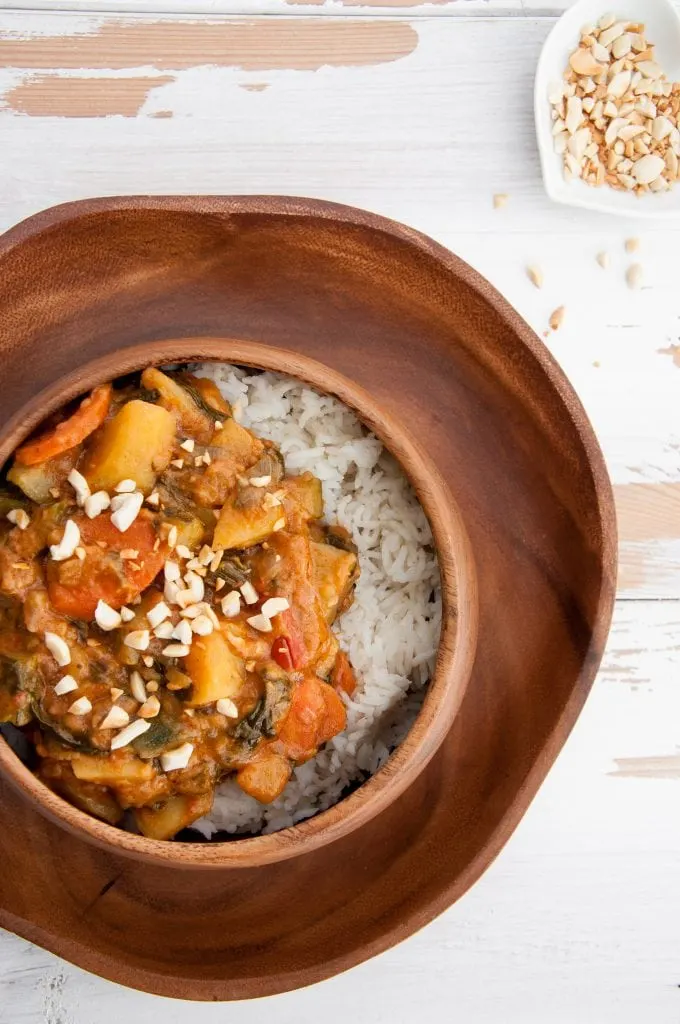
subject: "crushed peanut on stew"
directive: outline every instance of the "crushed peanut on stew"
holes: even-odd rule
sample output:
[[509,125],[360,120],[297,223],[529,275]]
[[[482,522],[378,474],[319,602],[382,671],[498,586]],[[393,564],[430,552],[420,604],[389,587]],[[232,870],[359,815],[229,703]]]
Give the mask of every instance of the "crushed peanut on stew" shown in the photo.
[[50,788],[81,809],[112,824],[125,824],[154,839],[169,839],[210,810],[216,785],[231,773],[244,791],[265,804],[282,794],[294,767],[313,757],[321,745],[343,730],[347,719],[341,693],[353,693],[354,673],[330,625],[350,604],[359,569],[356,547],[346,529],[324,524],[321,484],[311,473],[288,476],[278,447],[240,426],[213,381],[149,367],[134,379],[98,387],[72,411],[62,413],[16,451],[0,492],[0,721],[23,728],[38,753],[37,774]]

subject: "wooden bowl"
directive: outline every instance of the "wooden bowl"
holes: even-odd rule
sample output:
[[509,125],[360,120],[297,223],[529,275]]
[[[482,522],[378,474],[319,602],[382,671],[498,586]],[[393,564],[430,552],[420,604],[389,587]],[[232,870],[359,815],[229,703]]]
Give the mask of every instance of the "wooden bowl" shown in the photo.
[[347,403],[392,452],[410,479],[432,526],[442,580],[442,626],[435,670],[420,711],[408,735],[377,774],[331,808],[295,826],[270,835],[210,842],[161,842],[123,831],[83,812],[53,792],[26,767],[6,742],[0,740],[0,768],[35,804],[57,822],[115,852],[178,866],[218,868],[228,866],[255,867],[309,852],[362,826],[400,796],[427,764],[450,729],[468,681],[474,657],[477,631],[477,609],[474,564],[466,533],[453,496],[426,451],[411,438],[407,430],[361,387],[315,360],[284,349],[226,338],[188,338],[154,341],[116,351],[79,367],[33,397],[0,428],[0,466],[45,417],[97,385],[150,365],[192,361],[216,360],[263,368],[291,375]]
[[400,797],[361,827],[306,854],[259,867],[180,868],[105,851],[48,820],[14,787],[0,781],[0,924],[107,978],[166,995],[197,999],[234,999],[271,994],[329,977],[400,941],[458,899],[490,863],[517,825],[575,722],[597,670],[608,630],[614,595],[616,536],[612,496],[599,447],[577,398],[544,346],[490,285],[457,258],[417,232],[358,210],[316,201],[263,197],[205,198],[142,197],[95,200],[48,210],[0,238],[0,350],[3,356],[3,404],[0,422],[8,422],[42,389],[88,360],[164,337],[234,336],[317,359],[359,385],[427,451],[456,499],[474,554],[479,600],[479,628],[474,664],[459,712],[436,754]]

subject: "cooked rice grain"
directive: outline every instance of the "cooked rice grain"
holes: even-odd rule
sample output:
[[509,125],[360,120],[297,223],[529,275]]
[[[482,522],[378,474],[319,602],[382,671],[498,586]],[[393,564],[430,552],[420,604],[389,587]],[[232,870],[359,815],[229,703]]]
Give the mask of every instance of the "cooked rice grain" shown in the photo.
[[193,825],[208,837],[221,830],[231,833],[269,833],[292,825],[336,803],[348,786],[375,772],[404,737],[418,712],[435,657],[441,620],[439,572],[429,524],[410,485],[396,461],[342,402],[304,386],[297,380],[272,373],[253,373],[224,364],[208,363],[195,369],[200,375],[212,378],[235,408],[235,416],[242,424],[280,445],[289,472],[311,471],[322,480],[326,518],[349,529],[359,550],[361,573],[352,607],[335,626],[341,646],[347,651],[360,683],[352,699],[347,699],[347,729],[328,743],[315,758],[296,769],[282,796],[266,807],[242,792],[233,780],[219,786],[211,814]]

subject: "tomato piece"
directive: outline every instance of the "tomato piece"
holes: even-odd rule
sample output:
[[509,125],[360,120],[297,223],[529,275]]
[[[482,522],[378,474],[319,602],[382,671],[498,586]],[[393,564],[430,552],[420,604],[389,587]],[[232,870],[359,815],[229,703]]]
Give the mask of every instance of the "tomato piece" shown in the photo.
[[[100,516],[92,520],[82,516],[74,518],[81,532],[81,543],[86,551],[86,557],[80,565],[80,572],[72,582],[62,582],[60,575],[60,563],[48,563],[48,589],[51,602],[56,611],[73,618],[88,621],[93,619],[96,606],[100,598],[116,610],[137,596],[151,584],[162,568],[168,552],[167,545],[163,544],[153,551],[157,536],[153,522],[146,518],[139,518],[122,534],[107,517]],[[126,549],[138,551],[135,559],[120,559],[119,554]]]
[[305,641],[304,634],[295,617],[293,610],[289,608],[277,616],[282,632],[282,639],[286,640],[293,668],[297,670],[302,668],[308,662],[309,657]]
[[356,688],[357,682],[351,665],[347,656],[344,651],[339,650],[331,673],[330,682],[334,689],[345,693],[350,697]]
[[16,451],[15,456],[16,463],[29,466],[41,463],[75,447],[83,441],[104,422],[110,406],[112,394],[112,384],[104,384],[94,389],[81,403],[79,407],[69,418],[58,424],[51,430],[27,442]]
[[275,639],[272,645],[271,654],[274,661],[282,668],[287,671],[291,671],[294,667],[288,639],[282,636]]
[[346,725],[346,711],[341,699],[332,687],[313,676],[308,676],[297,685],[293,693],[288,713],[281,726],[277,738],[288,756],[294,761],[301,762],[307,760],[314,755],[319,747],[343,730]]

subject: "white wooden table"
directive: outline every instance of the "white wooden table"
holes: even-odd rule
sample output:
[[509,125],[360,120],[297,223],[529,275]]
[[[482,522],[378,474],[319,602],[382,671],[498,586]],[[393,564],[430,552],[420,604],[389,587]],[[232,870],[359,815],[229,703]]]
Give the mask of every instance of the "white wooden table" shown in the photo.
[[[566,324],[546,341],[574,383],[599,434],[616,488],[622,542],[619,596],[609,648],[591,698],[561,757],[513,839],[474,890],[421,934],[364,966],[313,989],[247,1004],[193,1005],[138,994],[93,977],[7,933],[0,933],[0,1024],[136,1024],[143,1021],[250,1024],[361,1021],[390,1024],[446,1017],[462,1024],[675,1024],[680,1020],[680,360],[679,228],[643,227],[552,207],[543,195],[532,131],[531,80],[541,44],[566,0],[460,0],[410,4],[405,0],[215,0],[62,0],[5,0],[0,19],[0,230],[55,202],[109,193],[290,193],[328,198],[369,208],[421,228],[470,262],[496,285],[540,333],[557,305],[567,306]],[[626,289],[624,239],[638,235],[646,285],[638,293]],[[527,263],[541,266],[546,284],[538,291],[524,275]],[[605,248],[612,256],[609,271],[600,270],[594,255]],[[504,210],[491,205],[496,191],[510,195]]]

